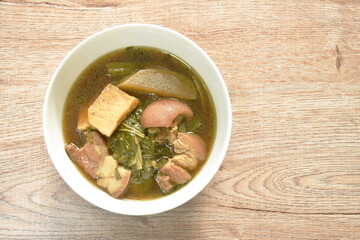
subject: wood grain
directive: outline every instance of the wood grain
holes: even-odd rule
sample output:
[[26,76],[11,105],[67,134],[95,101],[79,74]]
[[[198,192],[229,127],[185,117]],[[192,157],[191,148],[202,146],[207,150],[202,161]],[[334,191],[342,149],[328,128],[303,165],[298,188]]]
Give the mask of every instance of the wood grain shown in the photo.
[[[277,1],[195,0],[185,1],[128,1],[6,0],[0,2],[0,124],[0,239],[257,239],[360,239],[360,1],[297,1],[293,0]],[[53,167],[44,144],[41,123],[42,106],[46,88],[56,67],[69,51],[86,37],[107,27],[132,22],[157,24],[176,30],[192,39],[210,55],[222,73],[232,99],[233,123],[231,143],[222,167],[213,180],[197,197],[177,209],[153,216],[133,217],[112,214],[91,205],[74,193],[63,181]]]

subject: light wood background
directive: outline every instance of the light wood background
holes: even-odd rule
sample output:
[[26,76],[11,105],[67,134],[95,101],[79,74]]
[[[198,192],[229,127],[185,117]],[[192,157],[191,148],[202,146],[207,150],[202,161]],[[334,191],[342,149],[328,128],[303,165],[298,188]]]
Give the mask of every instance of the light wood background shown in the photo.
[[[83,0],[74,1],[60,0],[0,0],[0,234],[0,239],[360,239],[360,1],[291,0],[275,1],[205,0],[143,1]],[[158,215],[141,217],[123,216],[104,211],[90,204],[75,194],[62,180],[52,164],[45,147],[42,131],[42,106],[46,89],[51,77],[57,66],[67,53],[86,37],[107,27],[126,23],[151,23],[171,28],[189,37],[207,52],[222,72],[232,100],[233,124],[231,143],[223,164],[213,180],[197,197],[177,209]]]

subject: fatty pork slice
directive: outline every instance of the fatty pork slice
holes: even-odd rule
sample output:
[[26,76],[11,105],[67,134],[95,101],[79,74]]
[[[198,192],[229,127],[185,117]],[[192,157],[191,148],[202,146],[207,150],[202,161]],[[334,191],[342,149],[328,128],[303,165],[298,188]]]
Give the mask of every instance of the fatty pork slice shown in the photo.
[[96,131],[91,131],[87,136],[87,141],[85,145],[80,149],[73,144],[67,144],[65,149],[69,156],[71,160],[77,163],[87,173],[93,178],[97,177],[95,170],[99,165],[101,161],[105,156],[109,155],[107,143],[100,134]]
[[105,157],[109,155],[108,146],[106,140],[96,131],[92,131],[86,136],[87,138],[87,142],[84,146],[85,153],[94,161],[99,162]]
[[128,187],[130,181],[131,175],[131,170],[126,169],[118,164],[118,162],[110,155],[103,158],[96,172],[98,177],[97,184],[101,187],[105,189],[115,198],[122,196],[126,191]]
[[99,162],[88,157],[88,156],[85,152],[85,148],[79,148],[73,144],[68,144],[64,147],[71,160],[77,163],[80,167],[84,169],[84,171],[88,174],[93,178],[96,178],[97,176],[95,172],[95,169],[99,166]]
[[186,153],[179,154],[169,159],[169,162],[171,162],[177,165],[187,169],[192,170],[196,168],[198,164],[198,160],[194,154],[190,152],[184,152]]
[[170,161],[164,165],[159,171],[168,176],[169,176],[170,180],[178,184],[183,184],[187,182],[191,179],[191,175],[185,170],[181,167],[176,165]]
[[155,177],[155,179],[157,182],[161,190],[165,193],[170,192],[173,188],[173,184],[172,184],[169,176],[162,174],[164,173],[158,172]]
[[159,128],[159,131],[156,136],[155,139],[156,142],[160,142],[168,141],[169,144],[173,145],[175,140],[177,139],[178,129],[178,125],[175,123],[173,123],[169,128],[165,128],[163,127]]
[[91,126],[98,130],[99,132],[108,137],[110,137],[123,120],[127,117],[127,115],[135,109],[139,102],[136,98],[129,95],[112,84],[108,84],[94,102],[88,109],[88,120]]
[[174,142],[174,150],[177,155],[170,159],[170,161],[184,168],[191,170],[195,169],[199,161],[202,161],[206,159],[206,147],[205,143],[201,137],[196,134],[192,133],[178,133],[177,138]]

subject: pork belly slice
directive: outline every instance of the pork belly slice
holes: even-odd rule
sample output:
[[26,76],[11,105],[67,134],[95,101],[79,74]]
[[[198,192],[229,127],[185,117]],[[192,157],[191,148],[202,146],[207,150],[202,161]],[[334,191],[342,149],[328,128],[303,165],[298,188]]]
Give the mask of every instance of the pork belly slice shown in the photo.
[[161,190],[165,193],[166,193],[170,192],[173,188],[173,184],[172,184],[169,176],[162,174],[164,173],[158,172],[155,177],[155,179],[157,182]]
[[86,173],[89,174],[92,178],[96,178],[97,177],[95,171],[95,169],[99,166],[99,162],[92,160],[94,159],[89,158],[87,154],[85,153],[85,149],[83,148],[79,148],[73,144],[68,144],[64,147],[71,160],[78,164],[81,168],[83,168]]
[[170,161],[164,165],[160,170],[162,173],[168,176],[169,176],[170,180],[178,184],[183,184],[187,182],[191,179],[191,175],[185,170],[181,167],[176,165]]
[[110,155],[103,158],[96,172],[98,177],[97,184],[101,187],[105,189],[115,198],[122,196],[126,191],[128,187],[130,181],[131,175],[131,170],[126,169],[118,164],[118,162]]

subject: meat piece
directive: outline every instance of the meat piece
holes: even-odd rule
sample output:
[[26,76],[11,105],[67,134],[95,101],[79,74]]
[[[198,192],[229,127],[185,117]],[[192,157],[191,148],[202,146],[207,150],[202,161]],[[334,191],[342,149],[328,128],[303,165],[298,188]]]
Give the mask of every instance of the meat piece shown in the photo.
[[105,140],[99,132],[95,131],[91,131],[88,135],[87,133],[87,141],[93,144],[99,148],[98,150],[103,156],[105,153],[105,156],[108,155],[108,148],[106,140]]
[[185,104],[179,101],[170,99],[162,99],[153,102],[146,107],[143,112],[140,121],[141,125],[145,128],[154,127],[170,127],[177,116],[181,115],[185,115],[186,121],[192,118],[193,114],[192,110]]
[[109,155],[107,143],[97,131],[93,131],[87,135],[87,142],[83,148],[79,148],[73,144],[66,144],[65,149],[72,161],[76,162],[81,168],[92,177],[95,178],[97,177],[95,170],[99,165],[101,161],[105,156]]
[[100,178],[110,178],[115,176],[115,170],[118,166],[118,162],[110,155],[108,156],[107,156],[101,161],[97,170],[96,171],[97,176]]
[[190,180],[191,179],[191,175],[185,170],[179,166],[176,165],[171,162],[169,162],[165,164],[160,170],[162,173],[170,177],[171,181],[172,181],[179,184],[183,184]]
[[198,160],[197,157],[191,152],[189,151],[184,153],[175,155],[174,157],[169,159],[169,161],[177,165],[187,169],[192,170],[196,168],[198,164]]
[[107,143],[100,134],[96,131],[91,131],[87,136],[87,142],[84,146],[85,153],[89,156],[88,157],[92,159],[93,161],[100,162],[102,158],[106,157],[109,153]]
[[205,160],[206,158],[206,147],[205,143],[201,137],[196,134],[190,133],[178,133],[177,138],[178,138],[174,143],[174,151],[177,153],[183,153],[189,151],[193,153],[199,160]]
[[101,133],[106,136],[110,137],[115,130],[121,122],[131,111],[135,109],[139,102],[136,98],[129,95],[112,84],[108,84],[94,102],[88,109],[88,115],[89,123]]
[[170,180],[170,177],[165,175],[160,172],[158,172],[155,177],[155,179],[157,182],[161,190],[165,193],[166,193],[172,190],[173,188],[173,186]]
[[67,144],[65,147],[65,149],[71,160],[77,163],[80,167],[84,169],[84,171],[88,174],[93,178],[95,178],[97,177],[95,171],[95,169],[99,166],[99,162],[93,160],[89,158],[85,152],[84,148],[78,149],[75,145],[71,144]]
[[177,124],[173,124],[169,127],[171,128],[160,128],[160,130],[155,139],[155,141],[160,142],[167,141],[172,145],[177,138],[178,130],[178,126]]
[[170,159],[170,161],[184,168],[191,170],[195,169],[197,165],[199,160],[206,160],[206,149],[204,141],[198,135],[191,133],[177,133],[177,139],[173,142],[174,148],[175,153],[178,153],[174,157]]
[[102,157],[101,156],[96,150],[96,149],[94,145],[89,143],[88,141],[84,146],[83,149],[86,155],[92,160],[96,162],[100,162]]
[[101,162],[96,172],[98,177],[97,184],[101,187],[106,189],[113,197],[117,198],[125,193],[130,181],[131,175],[131,170],[126,169],[121,166],[119,166],[117,162],[113,157],[109,155],[104,158]]

